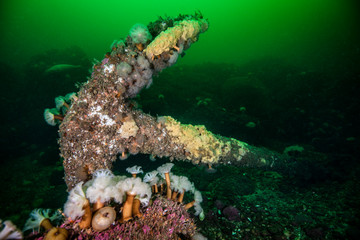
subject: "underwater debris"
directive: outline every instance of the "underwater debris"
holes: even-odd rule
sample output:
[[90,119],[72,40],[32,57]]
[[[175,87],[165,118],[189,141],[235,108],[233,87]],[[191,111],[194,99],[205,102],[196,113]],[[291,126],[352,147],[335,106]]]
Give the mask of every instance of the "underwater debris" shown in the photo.
[[[70,190],[83,179],[78,176],[78,170],[85,166],[90,175],[99,169],[111,169],[113,163],[120,154],[123,160],[131,154],[143,153],[149,154],[153,157],[168,157],[172,160],[186,160],[196,164],[230,164],[250,166],[275,167],[284,160],[281,155],[262,148],[257,148],[235,139],[216,135],[209,131],[204,126],[183,124],[168,116],[154,117],[135,108],[136,104],[133,98],[144,88],[149,87],[152,83],[152,76],[175,63],[178,55],[191,46],[208,27],[208,21],[199,14],[193,15],[181,15],[172,21],[167,18],[165,22],[171,24],[159,32],[165,20],[149,24],[147,28],[137,26],[131,31],[131,36],[113,43],[111,52],[106,54],[104,60],[96,62],[93,67],[91,78],[81,86],[76,98],[72,100],[59,129],[60,137],[59,142],[65,173],[65,181]],[[145,32],[146,37],[140,41],[137,37]],[[150,43],[150,32],[153,39]],[[133,30],[141,30],[141,33]],[[140,49],[139,43],[143,44]]]

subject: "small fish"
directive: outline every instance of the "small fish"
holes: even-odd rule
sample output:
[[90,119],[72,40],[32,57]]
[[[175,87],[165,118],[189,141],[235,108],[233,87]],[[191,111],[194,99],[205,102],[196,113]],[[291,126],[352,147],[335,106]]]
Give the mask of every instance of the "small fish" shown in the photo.
[[80,65],[61,64],[58,64],[56,65],[55,65],[49,68],[45,71],[46,74],[51,73],[57,72],[61,72],[66,71],[72,69],[79,68],[82,66]]

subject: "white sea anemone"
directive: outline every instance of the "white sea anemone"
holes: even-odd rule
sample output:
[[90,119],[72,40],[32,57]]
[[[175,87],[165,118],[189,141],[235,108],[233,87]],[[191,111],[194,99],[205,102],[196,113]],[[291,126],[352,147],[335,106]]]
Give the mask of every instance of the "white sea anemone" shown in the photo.
[[130,30],[130,37],[132,38],[133,42],[137,44],[140,43],[145,44],[147,41],[152,39],[152,37],[148,29],[145,25],[141,24],[135,24]]
[[194,202],[195,213],[193,213],[197,216],[201,214],[203,211],[202,207],[200,206],[202,205],[200,205],[203,200],[202,196],[200,191],[195,190],[194,195],[195,204]]
[[44,118],[47,123],[52,126],[55,126],[57,124],[57,120],[63,121],[63,118],[57,110],[56,108],[48,109],[47,107],[44,112]]
[[167,186],[166,193],[167,199],[170,199],[171,197],[171,186],[170,175],[169,173],[171,169],[174,165],[173,163],[166,163],[159,167],[158,168],[157,170],[158,172],[163,174],[162,177],[165,178],[166,182],[166,188]]
[[179,55],[178,52],[173,52],[173,54],[171,55],[169,60],[168,61],[169,64],[171,65],[175,64],[177,60]]
[[138,195],[142,204],[147,205],[149,202],[152,192],[151,194],[151,189],[150,185],[146,184],[147,183],[142,182],[140,178],[127,178],[123,181],[120,181],[116,186],[117,188],[123,190],[121,191],[127,192],[132,195]]
[[148,60],[143,56],[139,55],[141,56],[138,56],[137,60],[137,64],[139,65],[141,69],[148,69],[150,68],[150,64]]
[[66,102],[64,97],[63,96],[59,96],[55,98],[55,102],[56,108],[59,112],[63,106],[67,108],[68,110],[69,106]]
[[151,186],[152,185],[157,184],[159,180],[159,178],[157,176],[158,173],[155,169],[154,171],[146,173],[143,180],[145,182],[149,182]]
[[174,165],[173,163],[167,163],[157,168],[157,170],[158,172],[163,174],[165,173],[169,173],[171,169]]
[[87,201],[83,188],[83,182],[79,182],[69,193],[68,198],[64,206],[64,214],[72,219],[76,219],[77,217],[81,217],[83,216],[85,212],[83,208]]
[[139,166],[135,165],[135,166],[127,168],[126,167],[126,171],[133,175],[135,175],[135,176],[140,173],[143,173],[143,170],[141,168],[143,167]]
[[99,201],[102,203],[104,203],[110,200],[112,196],[111,195],[109,189],[110,188],[115,185],[114,181],[113,180],[114,176],[112,172],[110,170],[106,169],[100,169],[95,172],[94,171],[92,184],[88,187],[86,191],[86,195],[90,202],[93,203]]
[[28,229],[33,229],[33,230],[37,228],[39,232],[41,224],[45,219],[50,219],[48,220],[53,221],[61,218],[62,217],[60,213],[56,211],[53,215],[50,216],[50,209],[34,209],[30,214],[30,216],[28,220],[26,222],[23,231],[30,230]]
[[65,95],[65,100],[67,101],[71,101],[72,102],[77,100],[79,98],[77,97],[75,92],[72,92]]
[[132,68],[129,64],[125,62],[122,62],[116,66],[116,70],[117,74],[121,77],[126,77],[132,72]]
[[123,203],[125,194],[124,190],[118,188],[117,186],[119,182],[123,181],[128,177],[124,176],[115,176],[113,179],[113,183],[114,185],[107,188],[105,194],[109,195],[115,202],[119,203]]
[[192,190],[194,188],[194,184],[191,182],[189,180],[186,176],[180,176],[172,175],[171,178],[171,185],[173,190],[177,192],[181,193]]

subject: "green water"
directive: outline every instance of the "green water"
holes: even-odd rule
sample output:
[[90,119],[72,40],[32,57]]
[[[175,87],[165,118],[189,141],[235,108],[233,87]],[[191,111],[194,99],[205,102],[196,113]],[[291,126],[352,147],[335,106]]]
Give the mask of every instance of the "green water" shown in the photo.
[[127,35],[128,31],[134,23],[146,23],[155,20],[157,16],[173,16],[183,13],[191,13],[199,9],[211,24],[209,30],[200,42],[191,48],[186,59],[180,62],[184,64],[193,64],[205,62],[223,62],[239,64],[265,56],[279,57],[296,64],[315,69],[322,68],[333,69],[343,61],[353,57],[354,52],[359,54],[358,12],[356,1],[342,0],[245,0],[237,1],[233,0],[215,1],[154,1],[106,1],[102,2],[89,0],[83,1],[52,1],[4,0],[1,4],[1,32],[0,45],[3,58],[14,63],[45,50],[55,48],[65,48],[72,45],[79,45],[90,57],[101,58],[110,45],[113,39],[117,39]]

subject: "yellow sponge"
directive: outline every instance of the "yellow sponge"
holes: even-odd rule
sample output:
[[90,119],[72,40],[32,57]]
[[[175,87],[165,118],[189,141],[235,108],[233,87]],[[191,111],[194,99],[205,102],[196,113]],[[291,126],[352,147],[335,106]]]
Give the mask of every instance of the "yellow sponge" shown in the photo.
[[156,56],[161,54],[164,52],[168,51],[172,48],[178,48],[177,44],[179,41],[182,42],[188,41],[190,38],[194,43],[197,39],[198,34],[205,32],[208,28],[208,22],[202,18],[198,20],[185,20],[175,23],[175,27],[171,27],[166,30],[162,32],[149,44],[145,50],[147,58],[152,60]]

